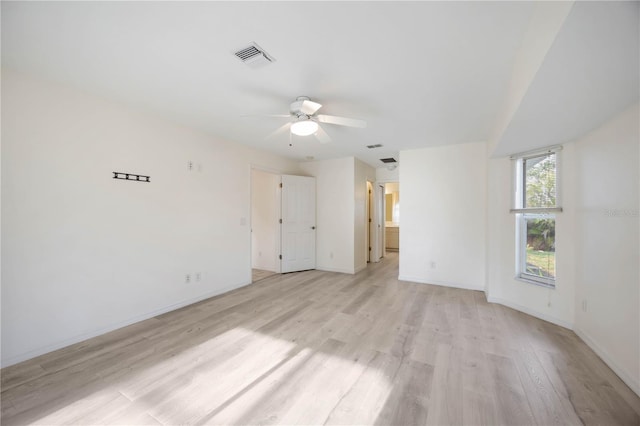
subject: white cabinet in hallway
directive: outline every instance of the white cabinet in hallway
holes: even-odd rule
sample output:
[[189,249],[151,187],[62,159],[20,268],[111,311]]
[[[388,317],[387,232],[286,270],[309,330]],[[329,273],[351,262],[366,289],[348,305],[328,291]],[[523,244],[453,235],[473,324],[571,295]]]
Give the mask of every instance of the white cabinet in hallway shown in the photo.
[[389,250],[395,250],[395,251],[399,250],[399,226],[394,226],[392,227],[385,227],[385,233],[386,249]]

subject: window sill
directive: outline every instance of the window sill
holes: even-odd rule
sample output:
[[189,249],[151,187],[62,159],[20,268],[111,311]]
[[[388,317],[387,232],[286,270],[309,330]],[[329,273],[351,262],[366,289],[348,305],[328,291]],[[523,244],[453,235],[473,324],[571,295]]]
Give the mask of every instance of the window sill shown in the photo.
[[555,283],[549,283],[541,281],[540,281],[520,275],[516,275],[518,276],[514,277],[515,280],[535,285],[551,289],[555,289]]
[[555,207],[551,208],[514,208],[510,209],[510,213],[521,213],[528,214],[526,213],[535,214],[546,214],[559,213],[563,211],[562,207]]

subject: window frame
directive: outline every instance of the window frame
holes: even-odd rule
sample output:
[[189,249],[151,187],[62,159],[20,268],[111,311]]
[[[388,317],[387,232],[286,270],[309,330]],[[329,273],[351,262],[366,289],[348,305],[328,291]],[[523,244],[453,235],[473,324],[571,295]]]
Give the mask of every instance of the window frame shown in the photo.
[[[556,217],[555,213],[517,213],[516,218],[516,279],[522,281],[550,288],[555,288],[555,278],[548,278],[542,277],[528,273],[526,268],[527,260],[527,219],[552,219],[556,222]],[[554,244],[555,246],[555,237]],[[555,258],[555,249],[554,256]]]
[[[541,150],[531,151],[513,155],[509,158],[513,161],[512,174],[512,204],[511,213],[515,213],[516,219],[516,263],[515,267],[516,275],[515,279],[520,281],[555,289],[556,277],[552,279],[526,273],[527,253],[527,219],[533,218],[548,219],[554,219],[554,224],[558,224],[556,214],[562,212],[561,201],[561,186],[560,182],[561,170],[561,146],[555,146]],[[554,207],[524,207],[526,190],[526,179],[524,167],[525,160],[545,156],[549,156],[555,153],[555,174],[556,190]],[[555,249],[554,256],[557,260]]]
[[[561,201],[562,192],[560,187],[561,171],[561,146],[558,146],[539,151],[532,151],[524,153],[512,155],[510,158],[514,164],[512,168],[512,190],[511,213],[545,213],[562,212]],[[556,203],[555,207],[523,207],[525,192],[522,186],[526,183],[523,161],[534,158],[551,155],[556,154],[556,178]]]

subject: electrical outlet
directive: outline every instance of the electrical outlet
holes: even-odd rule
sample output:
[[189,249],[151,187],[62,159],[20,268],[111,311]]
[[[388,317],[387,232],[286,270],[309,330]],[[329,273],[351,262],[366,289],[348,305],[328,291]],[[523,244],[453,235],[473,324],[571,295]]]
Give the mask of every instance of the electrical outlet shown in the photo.
[[201,280],[201,274],[199,271],[197,274],[196,272],[195,278],[196,282],[200,282]]
[[329,255],[330,259],[333,259],[334,255],[333,252],[330,252]]
[[435,261],[431,261],[430,264],[430,268],[432,269],[436,269],[436,263]]
[[194,165],[192,161],[190,159],[187,164],[188,170],[191,171],[193,170]]
[[185,279],[185,283],[188,284],[191,282],[191,276],[190,274],[186,274]]

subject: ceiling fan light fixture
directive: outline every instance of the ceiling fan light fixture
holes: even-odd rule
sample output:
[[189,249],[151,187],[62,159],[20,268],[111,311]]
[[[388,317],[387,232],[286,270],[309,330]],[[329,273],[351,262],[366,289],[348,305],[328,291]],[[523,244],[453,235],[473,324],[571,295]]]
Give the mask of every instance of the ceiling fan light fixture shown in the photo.
[[291,132],[296,135],[301,136],[306,136],[314,134],[318,129],[318,125],[316,122],[309,119],[304,119],[294,122],[291,126]]

